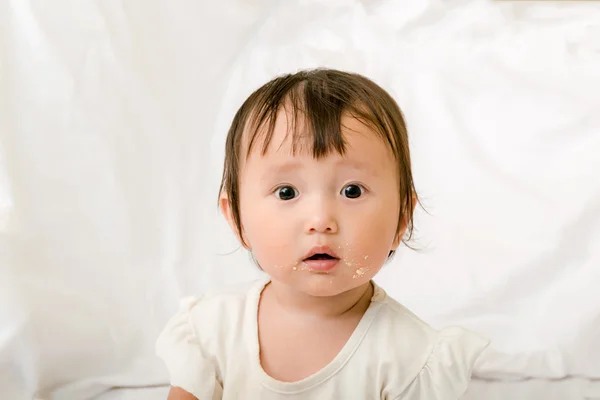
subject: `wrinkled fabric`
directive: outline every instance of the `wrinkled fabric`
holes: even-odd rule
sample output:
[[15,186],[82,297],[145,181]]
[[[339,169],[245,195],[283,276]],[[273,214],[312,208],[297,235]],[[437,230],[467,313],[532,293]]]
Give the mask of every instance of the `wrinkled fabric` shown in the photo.
[[482,352],[482,346],[487,346],[487,342],[466,333],[463,329],[448,328],[441,331],[437,342],[428,360],[416,378],[403,394],[397,400],[441,400],[462,399],[471,383],[472,371]]

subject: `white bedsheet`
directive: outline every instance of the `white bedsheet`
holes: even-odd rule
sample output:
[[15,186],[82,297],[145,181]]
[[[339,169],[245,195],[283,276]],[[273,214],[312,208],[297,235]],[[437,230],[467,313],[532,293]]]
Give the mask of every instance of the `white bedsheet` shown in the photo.
[[[473,380],[463,400],[540,400],[589,400],[600,399],[600,381],[592,381],[577,379],[567,379],[558,381],[530,380],[513,382]],[[165,400],[168,392],[168,387],[125,389],[113,390],[95,398],[95,400]]]
[[251,90],[276,74],[304,67],[331,66],[367,74],[390,90],[405,111],[411,136],[416,182],[428,211],[417,214],[417,252],[403,250],[377,279],[385,289],[435,326],[462,324],[494,340],[476,372],[478,376],[559,378],[570,375],[600,378],[600,95],[600,2],[539,2],[347,0],[196,2],[59,0],[51,2],[7,0],[0,3],[0,160],[6,179],[0,179],[0,266],[3,280],[12,290],[0,294],[0,375],[15,377],[0,381],[0,391],[29,400],[33,391],[54,392],[57,399],[87,398],[114,386],[166,385],[166,372],[153,354],[154,340],[181,296],[257,276],[257,271],[242,250],[232,253],[237,244],[215,208],[225,132],[234,110]]

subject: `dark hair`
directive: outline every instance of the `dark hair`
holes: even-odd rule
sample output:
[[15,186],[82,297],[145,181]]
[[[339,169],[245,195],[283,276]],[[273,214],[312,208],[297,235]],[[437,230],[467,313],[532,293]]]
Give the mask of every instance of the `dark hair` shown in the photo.
[[[233,219],[240,239],[245,246],[242,231],[239,198],[239,169],[242,152],[242,137],[247,134],[246,158],[250,153],[258,137],[262,135],[262,156],[266,153],[273,134],[278,111],[283,108],[291,113],[293,139],[292,151],[295,152],[299,141],[306,134],[312,135],[312,153],[315,158],[321,158],[333,151],[343,155],[345,151],[345,143],[341,130],[341,118],[345,113],[353,116],[371,128],[390,147],[397,162],[400,197],[400,216],[398,231],[402,220],[409,218],[405,242],[412,237],[414,205],[413,201],[417,196],[413,181],[406,125],[401,110],[393,98],[382,88],[371,80],[358,74],[329,69],[320,68],[279,76],[260,87],[247,98],[235,115],[227,135],[223,175],[219,193],[225,192],[229,198]],[[305,121],[308,132],[304,131],[300,135],[296,130],[299,118]]]

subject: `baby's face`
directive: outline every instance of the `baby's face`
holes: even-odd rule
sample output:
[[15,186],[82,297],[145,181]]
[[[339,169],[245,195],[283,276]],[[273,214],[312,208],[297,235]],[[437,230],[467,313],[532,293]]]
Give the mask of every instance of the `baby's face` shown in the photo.
[[[278,117],[273,137],[267,152],[264,156],[260,154],[262,143],[256,142],[248,158],[241,163],[240,180],[240,212],[246,243],[265,272],[273,279],[303,292],[318,296],[332,296],[366,283],[380,270],[391,250],[396,249],[400,242],[402,233],[396,235],[399,219],[399,193],[396,162],[391,151],[379,137],[361,122],[349,116],[342,119],[342,131],[347,144],[344,157],[334,152],[318,160],[312,157],[310,143],[301,143],[301,150],[292,155],[291,133],[286,139],[287,123],[285,113],[281,112]],[[314,252],[329,254],[307,258]]]

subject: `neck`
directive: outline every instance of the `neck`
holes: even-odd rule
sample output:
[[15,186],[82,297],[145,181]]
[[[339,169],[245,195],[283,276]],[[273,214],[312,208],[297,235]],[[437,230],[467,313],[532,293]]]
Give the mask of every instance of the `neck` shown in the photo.
[[370,281],[362,285],[345,292],[332,296],[313,296],[309,294],[298,291],[288,286],[275,281],[271,281],[267,288],[271,289],[273,296],[277,302],[278,306],[290,313],[299,314],[306,316],[313,316],[319,318],[333,318],[342,316],[346,314],[364,313],[370,304],[374,289]]

